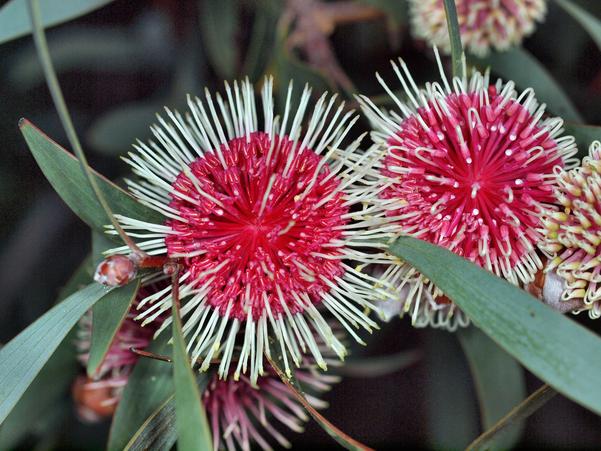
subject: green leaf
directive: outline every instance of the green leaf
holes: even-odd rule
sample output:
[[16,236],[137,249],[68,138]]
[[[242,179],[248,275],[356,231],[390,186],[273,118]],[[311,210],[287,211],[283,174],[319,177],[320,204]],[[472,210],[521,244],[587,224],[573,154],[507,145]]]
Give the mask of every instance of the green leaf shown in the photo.
[[430,449],[439,450],[462,450],[478,433],[478,414],[468,366],[455,335],[443,330],[428,330],[425,339],[425,376],[421,390],[425,392],[427,420],[427,444]]
[[92,331],[90,351],[87,367],[87,374],[91,377],[93,377],[104,360],[112,342],[128,312],[132,302],[135,298],[140,285],[140,279],[131,282],[119,290],[114,290],[94,305],[92,319]]
[[195,379],[186,350],[186,346],[184,341],[181,322],[177,308],[177,303],[173,302],[172,310],[173,324],[173,377],[175,388],[175,399],[176,421],[178,436],[178,449],[185,450],[208,450],[212,449],[211,433],[205,411],[201,400],[199,388]]
[[[473,327],[459,330],[457,334],[467,358],[473,378],[479,402],[483,428],[486,430],[490,428],[526,397],[526,390],[524,372],[517,362],[494,342],[479,330]],[[498,436],[494,449],[510,449],[519,441],[523,428],[523,423],[518,423],[509,430]]]
[[400,237],[389,247],[390,252],[412,265],[435,284],[469,316],[471,320],[499,345],[537,376],[569,398],[601,415],[601,386],[589,383],[601,374],[601,338],[567,317],[562,315],[515,286],[445,249],[411,237]]
[[[120,451],[125,449],[131,438],[133,433],[142,427],[149,417],[173,395],[174,391],[171,366],[169,363],[149,358],[140,358],[131,373],[112,421],[107,448],[110,451]],[[171,347],[167,344],[168,334],[162,334],[145,350],[158,354],[167,354]]]
[[455,0],[444,0],[444,4],[447,26],[449,33],[450,45],[451,49],[452,69],[453,76],[463,78],[465,75],[464,71],[463,58],[464,58],[459,25],[457,15]]
[[239,27],[239,5],[237,1],[233,0],[205,0],[202,5],[203,6],[200,17],[200,22],[201,32],[210,63],[220,78],[230,79],[234,78],[236,74],[237,58],[237,47],[236,37]]
[[601,141],[601,126],[591,125],[585,125],[572,122],[565,122],[564,125],[565,132],[569,135],[574,136],[578,149],[577,157],[581,159],[588,155],[589,147],[593,141]]
[[[85,222],[94,229],[102,232],[105,225],[111,223],[99,203],[82,171],[76,158],[43,133],[28,120],[22,119],[19,126],[33,155],[44,174],[56,191],[72,210]],[[96,172],[93,172],[108,203],[115,214],[120,214],[144,221],[156,223],[161,223],[165,220],[161,214],[141,204],[126,192]]]
[[0,350],[0,404],[0,424],[4,420],[68,333],[84,313],[112,290],[99,284],[93,283],[82,290],[70,296],[64,301],[54,307],[29,326]]
[[601,51],[601,21],[584,9],[570,1],[566,0],[555,0],[560,6],[578,22],[588,32]]
[[486,451],[496,446],[499,440],[508,429],[515,425],[523,424],[527,418],[541,408],[550,400],[554,398],[557,392],[547,384],[543,384],[542,386],[517,405],[506,415],[502,418],[489,429],[474,440],[466,449],[466,451]]
[[[0,427],[0,449],[4,450],[13,449],[41,423],[51,416],[58,417],[57,406],[71,385],[79,367],[75,357],[74,341],[76,328],[73,327],[44,366]],[[60,302],[92,281],[88,272],[89,268],[89,257],[80,266],[59,295]]]
[[284,372],[285,364],[284,357],[281,351],[278,341],[272,337],[269,338],[270,345],[269,347],[272,354],[273,358],[267,357],[269,363],[285,385],[287,386],[298,401],[327,434],[331,436],[334,440],[346,449],[354,451],[374,451],[355,440],[340,430],[331,423],[312,406],[307,400],[300,384],[294,374],[294,369],[290,369],[290,376]]
[[[70,20],[88,13],[105,5],[113,0],[42,0],[40,3],[41,15],[43,19],[43,26],[47,28]],[[31,23],[26,4],[26,0],[12,0],[4,4],[0,10],[0,44],[25,35],[31,33]]]
[[176,417],[175,408],[174,395],[171,395],[165,402],[158,407],[156,411],[151,414],[142,425],[134,434],[129,442],[124,449],[128,451],[143,451],[151,449],[171,449],[177,440],[177,433],[175,421]]
[[[139,429],[134,434],[125,449],[129,451],[143,451],[151,449],[171,449],[177,440],[176,416],[175,405],[175,395],[173,394],[149,416]],[[196,381],[201,393],[205,390],[214,373],[213,372],[196,374]]]
[[536,97],[539,103],[546,103],[550,111],[566,120],[578,122],[583,122],[582,117],[559,85],[540,62],[525,49],[519,47],[515,47],[503,52],[493,52],[485,58],[470,57],[470,61],[481,67],[491,67],[492,72],[502,77],[507,81],[511,80],[515,82],[517,86],[523,90],[532,87],[536,93]]

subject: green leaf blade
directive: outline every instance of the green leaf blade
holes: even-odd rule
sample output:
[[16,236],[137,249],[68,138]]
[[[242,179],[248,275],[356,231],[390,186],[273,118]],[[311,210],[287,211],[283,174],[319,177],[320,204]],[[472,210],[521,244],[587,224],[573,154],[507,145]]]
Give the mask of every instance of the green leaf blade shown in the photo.
[[[0,427],[0,449],[15,449],[19,443],[35,429],[37,425],[52,415],[60,417],[57,406],[59,406],[70,386],[79,368],[75,353],[74,343],[76,327],[73,327],[59,345],[51,357],[44,365]],[[91,282],[91,277],[88,271],[90,259],[86,258],[59,294],[57,304]]]
[[[479,400],[483,430],[488,430],[510,411],[515,406],[519,404],[527,396],[523,369],[515,360],[482,332],[474,327],[458,330],[457,334],[468,361]],[[499,436],[494,444],[494,449],[509,449],[516,445],[521,435],[523,428],[523,423],[519,423]]]
[[112,290],[99,284],[94,283],[72,295],[50,310],[29,326],[0,350],[0,360],[2,364],[0,368],[0,424],[4,420],[68,333],[86,311]]
[[434,283],[467,314],[478,327],[533,373],[569,398],[597,413],[601,413],[601,388],[589,383],[601,374],[601,339],[580,325],[558,313],[518,288],[445,249],[411,237],[400,237],[389,247],[390,252],[412,265]]
[[199,388],[195,379],[186,350],[182,329],[181,321],[176,303],[173,303],[173,376],[175,388],[175,400],[176,422],[178,437],[178,449],[185,450],[212,450],[211,432],[201,398]]
[[[92,190],[75,157],[43,133],[30,122],[24,119],[20,123],[20,128],[31,151],[42,171],[53,187],[64,201],[73,211],[77,215],[92,228],[103,233],[106,224],[111,222],[103,210]],[[113,212],[144,221],[155,223],[161,223],[165,220],[161,214],[143,205],[126,192],[99,174],[93,171],[96,178]]]
[[452,72],[454,77],[465,78],[463,59],[463,50],[455,2],[455,0],[444,0],[444,4],[446,19],[449,35],[451,51],[452,67]]
[[[43,26],[47,28],[70,20],[88,13],[96,9],[101,8],[114,0],[47,0],[40,2],[41,14],[43,18]],[[31,33],[31,24],[25,0],[12,0],[4,4],[0,10],[0,44],[20,37]]]
[[131,305],[137,294],[140,284],[140,280],[138,279],[118,290],[114,290],[93,306],[92,323],[92,332],[89,356],[87,367],[87,373],[90,377],[94,376],[101,365],[120,327],[128,312]]

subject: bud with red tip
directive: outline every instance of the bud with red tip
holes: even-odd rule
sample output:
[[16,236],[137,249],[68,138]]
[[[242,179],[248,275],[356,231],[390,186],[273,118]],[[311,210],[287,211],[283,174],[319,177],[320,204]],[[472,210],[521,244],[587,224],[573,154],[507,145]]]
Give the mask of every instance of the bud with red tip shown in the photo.
[[108,257],[97,266],[94,276],[95,281],[104,285],[113,287],[125,285],[135,278],[138,269],[136,263],[130,258],[124,255],[113,255]]

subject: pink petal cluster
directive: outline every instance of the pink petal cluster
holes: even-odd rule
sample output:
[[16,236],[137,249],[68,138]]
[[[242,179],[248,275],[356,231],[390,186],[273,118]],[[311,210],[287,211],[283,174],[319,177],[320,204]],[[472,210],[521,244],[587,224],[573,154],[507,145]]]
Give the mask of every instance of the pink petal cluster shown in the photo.
[[[562,119],[544,117],[544,105],[538,105],[532,88],[517,94],[512,82],[491,84],[487,74],[474,73],[469,80],[453,79],[452,85],[443,77],[443,87],[437,83],[427,84],[425,89],[418,89],[405,64],[401,61],[401,67],[393,66],[405,89],[408,100],[404,103],[384,84],[400,111],[388,114],[380,110],[366,98],[362,99],[365,110],[377,129],[373,136],[385,155],[380,165],[380,202],[387,211],[387,216],[397,227],[397,233],[416,237],[445,247],[520,286],[530,283],[543,265],[536,248],[543,239],[541,213],[555,201],[554,188],[558,185],[556,169],[576,163],[571,159],[576,150],[573,137],[562,136]],[[414,268],[400,262],[386,270],[381,277],[398,287],[406,313],[410,311],[415,325],[433,325],[452,329],[469,322],[460,316],[453,318],[456,309],[436,286],[422,277]]]
[[[546,0],[455,0],[462,41],[465,49],[478,56],[485,56],[491,49],[506,50],[510,47],[520,44],[523,38],[534,31],[536,23],[544,19],[547,9]],[[450,53],[450,45],[443,0],[410,0],[410,11],[412,26],[412,32],[417,38],[426,40],[429,45],[439,46],[445,53]]]
[[[207,370],[211,361],[220,360],[218,372],[223,379],[230,373],[230,362],[235,361],[234,377],[249,371],[253,383],[263,372],[264,355],[269,355],[269,336],[276,338],[276,344],[283,352],[285,370],[290,372],[290,362],[298,367],[307,354],[323,369],[327,367],[315,340],[321,340],[342,359],[347,351],[338,340],[324,317],[332,316],[360,343],[356,329],[372,330],[378,326],[369,316],[373,300],[382,296],[375,279],[350,262],[366,265],[384,259],[380,238],[391,237],[387,230],[378,229],[382,221],[378,212],[364,209],[373,193],[361,183],[370,169],[371,151],[358,152],[359,140],[342,149],[341,144],[358,118],[337,104],[334,97],[321,96],[308,114],[311,91],[308,87],[301,93],[298,109],[294,110],[291,84],[282,116],[274,114],[273,80],[267,79],[261,91],[262,122],[260,126],[253,87],[248,81],[226,85],[226,96],[188,98],[189,111],[185,115],[167,110],[168,122],[159,117],[160,126],[152,126],[154,140],[146,144],[139,141],[126,159],[140,179],[127,182],[134,197],[168,218],[160,225],[122,216],[117,217],[125,229],[139,239],[138,246],[149,255],[176,259],[181,266],[180,291],[183,330],[192,361],[202,360],[201,371]],[[171,288],[167,287],[141,300],[138,318],[148,325],[172,308]],[[127,253],[127,248],[116,248],[112,253]],[[157,333],[170,325],[168,317]]]

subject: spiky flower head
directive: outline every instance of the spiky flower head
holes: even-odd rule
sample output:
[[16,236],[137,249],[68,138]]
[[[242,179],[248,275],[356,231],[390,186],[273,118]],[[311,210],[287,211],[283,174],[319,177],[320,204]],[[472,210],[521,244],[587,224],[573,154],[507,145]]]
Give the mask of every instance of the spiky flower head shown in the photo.
[[[546,0],[455,0],[462,41],[466,50],[478,56],[486,56],[491,49],[502,51],[521,43],[522,39],[534,31],[536,24],[544,19],[547,7]],[[423,39],[430,45],[439,46],[446,54],[450,53],[450,43],[443,0],[410,0],[410,12],[413,34],[416,38]]]
[[546,212],[544,223],[545,239],[543,249],[549,254],[550,260],[546,268],[546,272],[554,272],[565,281],[560,299],[564,302],[578,300],[582,301],[583,310],[587,310],[591,318],[595,319],[601,317],[601,143],[595,140],[590,147],[588,156],[584,158],[581,166],[570,170],[558,170],[559,185],[556,191],[557,203],[562,206],[558,209],[551,209]]
[[[108,350],[104,359],[93,378],[81,376],[76,380],[73,389],[73,393],[80,417],[88,421],[96,421],[104,417],[112,415],[120,399],[122,391],[133,368],[138,358],[137,354],[132,352],[130,348],[145,349],[151,341],[155,328],[143,328],[138,322],[134,321],[135,314],[130,310],[117,332]],[[79,321],[75,344],[77,349],[78,359],[85,368],[88,362],[92,336],[92,311],[90,310]]]
[[[267,451],[272,449],[270,442],[275,442],[282,447],[289,448],[291,444],[278,429],[282,426],[297,433],[304,432],[303,423],[309,419],[306,411],[291,391],[280,379],[273,370],[269,369],[254,385],[248,377],[243,375],[237,381],[230,377],[222,379],[215,375],[203,393],[202,398],[212,430],[214,449],[240,450],[251,450],[251,444],[256,444],[259,448]],[[330,390],[332,385],[341,379],[337,376],[324,373],[318,370],[310,358],[304,358],[299,369],[295,370],[295,376],[307,392],[306,398],[313,407],[320,410],[328,405],[316,396]],[[331,354],[327,348],[321,348],[325,355]],[[331,359],[330,363],[335,365],[339,362]]]
[[[543,266],[535,248],[542,238],[540,213],[554,200],[553,190],[557,185],[556,168],[576,164],[571,158],[576,151],[573,137],[561,136],[563,120],[556,118],[543,118],[545,105],[538,105],[532,88],[518,94],[512,81],[490,83],[488,74],[475,73],[468,79],[452,79],[452,88],[441,69],[443,85],[428,82],[423,90],[418,88],[402,60],[399,66],[392,64],[407,96],[407,101],[400,100],[382,80],[378,78],[400,111],[383,112],[366,97],[361,98],[363,109],[374,125],[373,138],[384,154],[380,164],[380,202],[400,235],[410,235],[447,248],[517,285],[529,283]],[[468,323],[467,318],[456,314],[456,307],[441,291],[409,265],[401,261],[387,268],[382,277],[400,288],[405,313],[410,311],[415,325],[434,325],[452,329]]]
[[[212,359],[220,357],[219,374],[225,378],[232,360],[236,361],[235,378],[249,369],[252,382],[263,372],[263,354],[269,355],[269,336],[276,337],[276,344],[283,352],[287,372],[290,359],[297,366],[306,352],[325,368],[325,362],[314,342],[317,334],[342,359],[346,351],[323,318],[324,311],[335,318],[360,342],[354,328],[371,329],[378,326],[365,314],[377,292],[372,286],[375,280],[349,263],[354,260],[365,265],[380,258],[382,253],[365,251],[383,245],[371,243],[385,235],[376,228],[379,219],[363,206],[371,192],[360,187],[369,153],[357,154],[358,140],[345,149],[340,146],[357,118],[324,94],[311,108],[311,90],[305,87],[295,112],[292,107],[292,88],[290,84],[282,119],[274,114],[272,80],[267,80],[261,92],[263,122],[260,128],[253,87],[249,82],[226,84],[226,97],[205,93],[205,100],[188,98],[189,111],[184,115],[166,109],[169,122],[159,117],[160,126],[151,127],[155,140],[147,144],[139,142],[126,159],[141,180],[127,182],[132,192],[141,202],[166,216],[163,224],[148,223],[125,217],[118,217],[125,229],[141,240],[138,245],[147,253],[177,259],[182,266],[180,289],[185,334],[193,361],[203,359],[201,370],[206,370]],[[138,318],[149,324],[172,307],[171,286],[140,301]],[[306,128],[301,129],[307,110],[312,109]],[[125,252],[124,247],[111,252]]]

